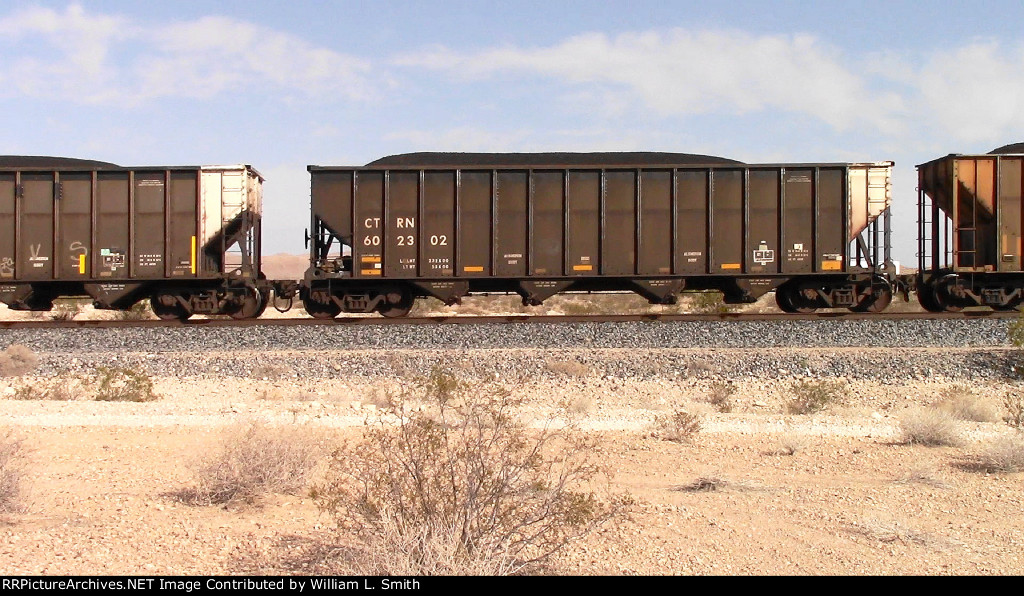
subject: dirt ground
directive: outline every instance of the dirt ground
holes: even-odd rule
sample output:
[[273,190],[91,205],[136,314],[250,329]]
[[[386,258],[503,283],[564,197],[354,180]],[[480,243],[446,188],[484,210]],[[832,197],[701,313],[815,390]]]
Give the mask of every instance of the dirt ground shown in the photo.
[[[715,381],[702,380],[666,391],[664,384],[623,381],[614,387],[568,374],[563,378],[532,381],[515,388],[528,399],[521,419],[537,424],[560,415],[555,405],[566,406],[600,444],[591,456],[610,472],[612,491],[629,493],[635,502],[627,516],[563,551],[553,563],[560,574],[1019,574],[1024,565],[1024,473],[985,473],[973,465],[974,457],[997,437],[1014,431],[1001,421],[958,423],[963,444],[953,447],[912,446],[901,441],[901,416],[911,406],[931,404],[951,385],[940,378],[898,385],[851,380],[845,403],[812,416],[782,413],[791,379],[737,382],[734,412],[721,414],[704,401]],[[22,510],[3,515],[0,525],[0,574],[309,574],[346,572],[328,547],[346,539],[306,493],[268,496],[257,505],[197,506],[181,502],[180,491],[195,485],[197,464],[219,453],[226,430],[250,420],[310,430],[327,449],[359,434],[376,411],[377,388],[331,380],[313,386],[286,379],[157,379],[158,400],[146,403],[15,400],[8,389],[19,380],[0,377],[0,403],[7,425],[25,446]],[[668,441],[653,432],[658,420],[683,406],[700,414],[701,428],[688,443]],[[976,398],[993,402],[1016,385],[993,382],[977,388]]]

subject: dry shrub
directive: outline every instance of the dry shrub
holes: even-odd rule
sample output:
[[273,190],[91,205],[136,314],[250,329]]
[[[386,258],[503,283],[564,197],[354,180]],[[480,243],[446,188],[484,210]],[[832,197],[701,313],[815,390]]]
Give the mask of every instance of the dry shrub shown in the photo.
[[14,399],[21,400],[68,401],[76,400],[88,393],[87,385],[91,382],[87,379],[77,378],[66,374],[55,377],[34,379],[29,381],[25,381],[15,387]]
[[809,442],[808,436],[794,432],[787,432],[778,436],[777,440],[778,444],[778,454],[787,455],[791,456],[806,448]]
[[915,408],[907,411],[899,418],[903,441],[909,444],[918,444],[928,446],[956,446],[962,444],[963,440],[957,422],[949,412],[939,409],[931,408]]
[[182,495],[183,500],[192,504],[207,505],[237,502],[254,503],[260,498],[271,493],[293,493],[305,487],[312,472],[322,458],[322,452],[315,439],[305,430],[296,428],[269,428],[257,422],[234,426],[225,431],[220,452],[210,460],[201,463],[196,470],[197,488]]
[[118,401],[141,402],[153,401],[157,399],[152,380],[145,372],[119,367],[111,368],[101,367],[97,369],[98,375],[98,389],[94,400],[101,401]]
[[115,316],[117,320],[130,321],[147,320],[156,318],[152,311],[151,307],[148,300],[144,300],[136,303],[127,309],[117,310]]
[[0,431],[0,512],[7,513],[18,511],[20,507],[20,498],[22,494],[22,485],[24,450],[23,441],[19,438],[14,437],[10,430]]
[[978,422],[994,422],[999,420],[1000,416],[997,406],[991,402],[974,395],[973,391],[968,387],[958,385],[944,389],[934,407],[946,411],[957,419]]
[[1016,434],[1012,436],[1002,435],[992,443],[977,457],[978,467],[989,472],[1019,472],[1024,471],[1024,436]]
[[26,374],[33,371],[38,366],[38,357],[26,346],[19,344],[12,344],[0,353],[0,377],[5,376],[18,376]]
[[725,413],[732,412],[735,407],[732,395],[737,391],[734,385],[728,383],[719,381],[712,384],[707,395],[707,402],[711,404],[718,412]]
[[667,416],[658,417],[655,421],[655,428],[652,434],[656,437],[665,440],[681,443],[691,442],[702,427],[700,415],[680,409]]
[[[353,532],[361,542],[361,555],[348,562],[357,573],[417,575],[512,574],[529,570],[620,512],[624,501],[603,502],[591,488],[600,472],[587,458],[593,445],[571,430],[529,430],[516,420],[514,410],[521,403],[507,391],[487,384],[467,384],[437,369],[430,376],[396,396],[394,407],[367,429],[364,440],[335,454],[328,482],[314,490],[321,507],[336,518],[341,529]],[[428,406],[413,412],[404,405],[415,400]]]
[[1011,426],[1017,429],[1024,429],[1024,394],[1015,392],[1009,392],[1004,397],[1003,403],[1007,413],[1004,417],[1004,421]]
[[845,385],[838,381],[801,379],[791,386],[792,397],[786,404],[785,409],[788,414],[812,414],[822,411],[832,404],[841,403]]

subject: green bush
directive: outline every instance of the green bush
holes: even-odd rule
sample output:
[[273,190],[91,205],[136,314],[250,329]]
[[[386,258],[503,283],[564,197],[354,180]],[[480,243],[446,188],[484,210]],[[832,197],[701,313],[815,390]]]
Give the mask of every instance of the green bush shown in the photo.
[[109,368],[100,366],[97,370],[98,376],[98,388],[95,400],[100,401],[116,401],[145,402],[157,400],[157,396],[154,392],[154,385],[149,375],[144,372],[121,367]]
[[792,384],[791,389],[792,396],[785,406],[786,412],[790,414],[812,414],[822,411],[833,404],[842,402],[842,398],[845,388],[843,384],[837,381],[821,380],[810,380],[802,379]]

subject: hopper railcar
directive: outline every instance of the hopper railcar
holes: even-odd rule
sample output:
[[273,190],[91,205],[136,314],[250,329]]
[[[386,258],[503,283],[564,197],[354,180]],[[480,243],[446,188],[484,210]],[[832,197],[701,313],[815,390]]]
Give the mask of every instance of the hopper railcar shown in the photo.
[[918,165],[918,245],[919,271],[916,281],[919,302],[929,312],[958,311],[966,307],[987,306],[997,310],[1016,310],[1024,300],[1024,254],[1021,249],[1024,223],[1024,144],[1006,145],[987,154],[952,154]]
[[397,155],[362,167],[309,166],[311,189],[310,265],[300,291],[307,311],[315,317],[331,318],[342,312],[377,312],[385,316],[404,316],[419,297],[433,297],[452,305],[471,293],[504,292],[520,294],[525,304],[537,305],[561,291],[634,291],[654,303],[673,303],[682,291],[718,290],[729,303],[750,302],[774,289],[779,306],[787,312],[807,312],[830,306],[877,312],[888,306],[898,279],[890,254],[891,162],[748,165],[718,158],[677,154],[424,154]]
[[184,319],[196,313],[229,315],[238,318],[256,318],[265,310],[272,285],[261,276],[261,240],[262,176],[250,166],[123,167],[108,163],[60,158],[0,157],[0,300],[15,310],[50,310],[56,297],[88,295],[99,309],[127,309],[140,300],[149,300],[156,315],[165,319]]

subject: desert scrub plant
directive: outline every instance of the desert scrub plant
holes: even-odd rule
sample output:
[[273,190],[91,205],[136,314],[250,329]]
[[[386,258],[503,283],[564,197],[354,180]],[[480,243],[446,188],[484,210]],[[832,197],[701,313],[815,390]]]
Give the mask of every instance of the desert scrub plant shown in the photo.
[[822,411],[832,404],[841,403],[844,387],[839,381],[802,379],[793,383],[790,389],[792,396],[785,404],[785,411],[790,414],[812,414]]
[[20,500],[22,492],[22,485],[24,458],[24,448],[22,440],[14,436],[10,430],[0,431],[0,512],[6,513],[18,511],[21,505]]
[[987,472],[1019,472],[1024,471],[1024,436],[1018,433],[1011,435],[1003,435],[997,438],[984,449],[977,457],[978,467]]
[[[601,500],[592,489],[601,472],[587,459],[593,444],[571,429],[527,429],[514,415],[522,401],[495,385],[465,382],[437,369],[424,379],[398,393],[393,408],[369,424],[362,440],[334,454],[327,480],[313,491],[323,510],[334,516],[340,528],[359,538],[361,555],[348,562],[356,572],[366,574],[517,574],[533,567],[618,514],[626,499]],[[406,403],[425,404],[413,412]]]
[[932,407],[914,408],[904,412],[900,419],[900,425],[902,440],[908,444],[918,444],[928,446],[957,446],[963,443],[960,429],[955,418],[946,411]]
[[998,421],[1000,417],[998,407],[993,403],[974,394],[970,387],[962,385],[956,385],[946,388],[940,393],[938,401],[933,405],[937,408],[946,411],[957,419],[978,422],[993,422]]
[[147,373],[122,367],[99,367],[97,371],[98,377],[98,389],[95,397],[95,401],[116,401],[145,402],[157,400],[157,396],[154,391],[153,381]]
[[713,383],[709,389],[706,399],[719,413],[731,413],[735,407],[733,396],[736,391],[735,385],[719,381]]
[[1010,392],[1004,395],[1003,404],[1007,414],[1004,417],[1004,421],[1011,426],[1019,430],[1024,430],[1024,393],[1014,392]]
[[18,376],[26,374],[33,371],[38,366],[38,358],[30,348],[20,344],[12,344],[0,353],[0,377],[5,376]]
[[661,439],[679,443],[691,442],[702,427],[701,416],[683,409],[679,409],[669,415],[660,417],[655,420],[654,436]]
[[196,505],[236,503],[254,503],[267,494],[276,493],[296,493],[306,487],[311,474],[325,455],[315,437],[305,429],[290,427],[268,427],[256,421],[228,428],[224,433],[218,453],[195,466],[196,487],[180,495],[185,502]]
[[77,378],[69,374],[65,374],[55,377],[26,380],[15,386],[13,399],[20,400],[67,401],[75,400],[88,393],[87,386],[92,383],[90,379]]

